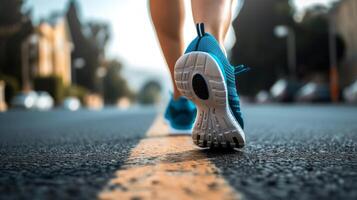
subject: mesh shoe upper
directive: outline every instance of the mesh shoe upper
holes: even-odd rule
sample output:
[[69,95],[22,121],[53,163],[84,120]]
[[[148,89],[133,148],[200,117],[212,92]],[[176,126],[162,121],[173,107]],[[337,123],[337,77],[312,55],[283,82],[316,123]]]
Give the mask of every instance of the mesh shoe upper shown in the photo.
[[196,106],[189,100],[184,97],[181,97],[175,101],[172,97],[166,109],[165,114],[164,116],[166,120],[168,120],[172,128],[180,130],[186,130],[191,129],[195,120],[196,114]]
[[228,99],[230,108],[234,116],[239,123],[243,130],[244,124],[240,107],[240,100],[236,88],[236,84],[235,79],[237,74],[238,74],[249,69],[242,65],[237,67],[231,66],[226,56],[223,52],[217,40],[209,33],[205,33],[201,36],[199,36],[193,40],[187,48],[185,54],[194,51],[200,51],[208,53],[215,59],[219,66],[224,76],[226,82],[228,93]]

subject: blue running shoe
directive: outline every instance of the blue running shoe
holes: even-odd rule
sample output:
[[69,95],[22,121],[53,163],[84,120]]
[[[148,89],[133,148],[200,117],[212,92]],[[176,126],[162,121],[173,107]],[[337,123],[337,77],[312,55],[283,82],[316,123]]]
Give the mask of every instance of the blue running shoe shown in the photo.
[[192,136],[194,143],[201,147],[209,147],[240,148],[245,145],[245,135],[243,130],[244,124],[240,107],[240,102],[236,87],[235,78],[237,74],[248,70],[248,68],[242,65],[237,67],[231,65],[216,39],[210,33],[205,33],[203,23],[197,25],[198,36],[191,42],[183,56],[178,59],[175,66],[175,82],[181,94],[194,102],[198,110],[198,114],[194,126]]
[[170,131],[173,133],[184,133],[191,132],[196,116],[197,112],[196,107],[193,103],[193,102],[184,97],[181,97],[176,100],[175,101],[172,97],[166,109],[164,116],[171,129]]

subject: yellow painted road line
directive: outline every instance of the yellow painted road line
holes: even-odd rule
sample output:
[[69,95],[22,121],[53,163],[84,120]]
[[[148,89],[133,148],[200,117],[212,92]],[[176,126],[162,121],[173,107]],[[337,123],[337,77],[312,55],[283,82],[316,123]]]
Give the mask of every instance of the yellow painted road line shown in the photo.
[[164,122],[164,117],[161,115],[159,115],[155,120],[152,125],[149,129],[146,134],[149,137],[162,136],[166,136],[170,134],[169,126]]
[[[203,199],[207,200],[214,199],[239,199],[239,195],[227,183],[219,174],[217,169],[201,151],[200,149],[195,147],[190,136],[184,136],[151,137],[143,139],[139,143],[132,151],[128,159],[122,168],[116,172],[115,177],[111,180],[103,191],[99,195],[99,199],[104,200],[118,199],[122,200],[131,199],[153,199],[158,200],[162,199],[167,200],[171,199],[175,200],[192,199]],[[162,122],[162,118],[158,118],[148,132],[152,136],[163,136],[162,133],[169,134],[164,130],[165,126]],[[162,130],[162,132],[154,130]]]

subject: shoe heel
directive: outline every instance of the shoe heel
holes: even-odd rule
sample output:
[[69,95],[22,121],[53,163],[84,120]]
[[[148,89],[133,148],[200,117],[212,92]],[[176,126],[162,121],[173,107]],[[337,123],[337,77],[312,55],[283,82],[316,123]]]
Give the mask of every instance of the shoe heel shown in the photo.
[[200,147],[207,147],[240,148],[244,146],[245,142],[245,136],[242,129],[232,114],[229,107],[227,89],[223,75],[218,64],[212,56],[204,52],[195,51],[195,52],[188,53],[179,58],[175,66],[174,76],[176,85],[181,94],[195,103],[197,107],[197,115],[192,134],[193,142]]

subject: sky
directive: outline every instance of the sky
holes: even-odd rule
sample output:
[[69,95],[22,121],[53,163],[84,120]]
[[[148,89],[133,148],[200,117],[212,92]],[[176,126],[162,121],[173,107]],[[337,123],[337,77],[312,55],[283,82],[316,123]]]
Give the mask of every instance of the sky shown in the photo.
[[[148,12],[148,1],[146,0],[94,0],[77,0],[81,6],[80,11],[80,15],[83,21],[94,20],[108,22],[111,26],[112,37],[107,50],[107,56],[110,58],[119,58],[125,65],[136,69],[157,70],[162,70],[165,65],[165,62],[162,56]],[[47,16],[54,11],[65,11],[68,0],[26,0],[26,7],[31,7],[35,21]],[[195,36],[195,30],[192,18],[191,12],[186,12],[185,31],[185,41],[187,45]],[[334,0],[293,0],[298,11],[302,11],[309,6],[319,4],[327,4]],[[228,49],[234,43],[235,39],[232,30],[230,30],[227,38],[226,45]],[[188,0],[185,1],[187,11],[190,11],[190,5]]]

